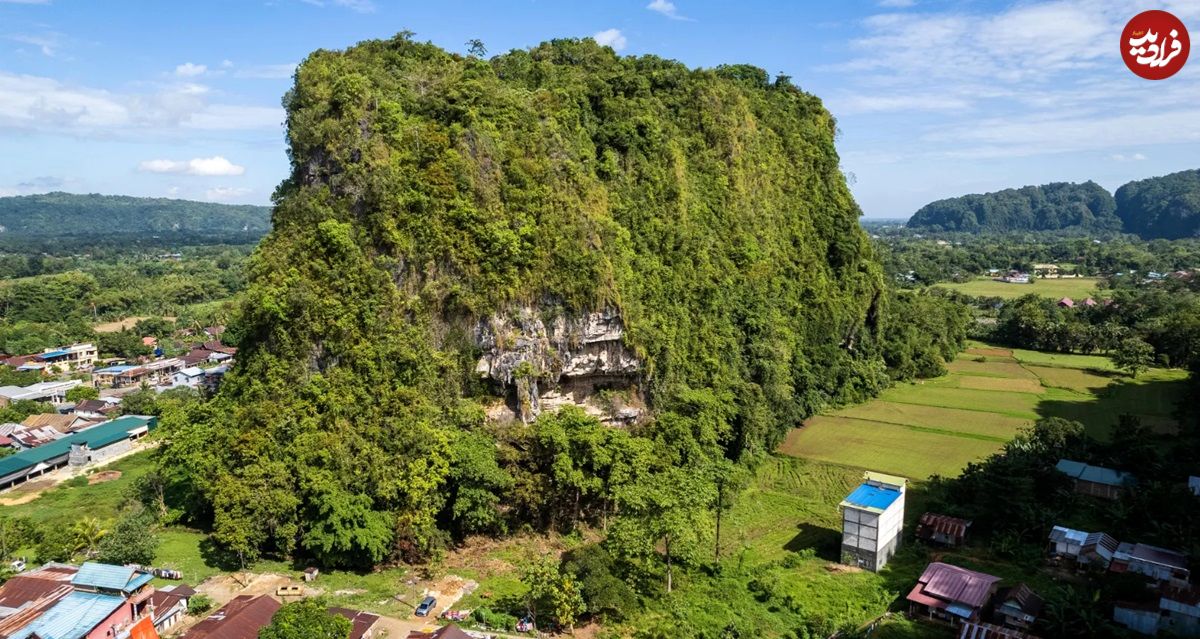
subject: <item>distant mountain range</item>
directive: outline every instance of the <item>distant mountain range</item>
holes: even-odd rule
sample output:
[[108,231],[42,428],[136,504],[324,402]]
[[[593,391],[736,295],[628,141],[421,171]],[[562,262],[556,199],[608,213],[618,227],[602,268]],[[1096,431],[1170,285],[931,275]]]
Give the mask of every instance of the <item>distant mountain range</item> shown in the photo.
[[271,208],[262,206],[217,204],[183,200],[90,194],[85,195],[54,192],[48,194],[0,198],[0,235],[40,237],[73,236],[88,234],[144,234],[167,235],[174,233],[194,235],[210,233],[224,236],[243,233],[257,238],[271,229]]
[[1094,182],[1074,183],[1054,183],[958,197],[935,201],[919,209],[907,223],[908,228],[978,233],[1070,230],[1123,231],[1136,234],[1145,239],[1200,237],[1200,170],[1189,170],[1168,175],[1131,182],[1119,188],[1115,197]]

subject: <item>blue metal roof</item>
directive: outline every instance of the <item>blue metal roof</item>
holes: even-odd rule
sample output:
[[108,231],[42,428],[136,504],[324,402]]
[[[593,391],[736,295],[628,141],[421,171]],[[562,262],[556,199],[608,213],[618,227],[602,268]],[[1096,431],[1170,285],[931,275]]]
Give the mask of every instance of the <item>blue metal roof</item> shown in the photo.
[[58,350],[56,351],[45,352],[37,356],[44,360],[67,356],[71,352],[64,350]]
[[137,574],[134,569],[122,566],[92,562],[84,562],[72,580],[72,585],[94,587],[103,589],[124,591],[130,590],[128,586]]
[[97,373],[122,373],[138,367],[129,365],[117,365],[99,369],[92,372]]
[[851,493],[842,503],[868,509],[883,511],[893,504],[901,495],[900,490],[866,484],[862,484]]
[[1113,486],[1121,486],[1134,484],[1137,480],[1131,474],[1102,467],[1094,466],[1071,460],[1061,459],[1056,465],[1057,470],[1073,478],[1089,482]]
[[43,639],[81,639],[125,603],[124,598],[118,596],[75,591],[68,595],[26,627],[11,635],[9,639],[26,639],[34,634]]

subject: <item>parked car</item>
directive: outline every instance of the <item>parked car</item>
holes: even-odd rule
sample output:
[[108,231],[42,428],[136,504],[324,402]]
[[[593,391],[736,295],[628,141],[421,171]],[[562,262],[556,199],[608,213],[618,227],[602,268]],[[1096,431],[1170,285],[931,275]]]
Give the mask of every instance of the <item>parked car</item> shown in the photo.
[[415,612],[416,616],[427,616],[437,606],[437,600],[431,596],[426,596],[417,607]]

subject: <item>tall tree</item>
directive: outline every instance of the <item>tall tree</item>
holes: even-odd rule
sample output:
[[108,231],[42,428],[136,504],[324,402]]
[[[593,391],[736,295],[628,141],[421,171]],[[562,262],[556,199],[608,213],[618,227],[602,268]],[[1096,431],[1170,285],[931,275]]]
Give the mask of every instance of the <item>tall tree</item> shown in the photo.
[[259,631],[257,639],[348,639],[353,627],[350,620],[329,612],[325,603],[319,599],[306,599],[301,601],[285,604],[273,616],[270,624]]

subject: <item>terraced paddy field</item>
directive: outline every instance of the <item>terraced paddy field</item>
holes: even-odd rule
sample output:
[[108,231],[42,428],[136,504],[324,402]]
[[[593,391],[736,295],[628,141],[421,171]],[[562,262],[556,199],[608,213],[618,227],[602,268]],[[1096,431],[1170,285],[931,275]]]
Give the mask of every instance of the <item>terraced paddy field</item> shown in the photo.
[[1166,431],[1178,427],[1172,415],[1186,388],[1185,371],[1157,368],[1134,379],[1116,371],[1106,356],[1059,354],[1007,349],[974,343],[947,366],[949,373],[943,377],[895,386],[870,402],[815,417],[790,433],[779,449],[784,454],[848,466],[893,473],[919,480],[935,475],[955,476],[970,462],[987,457],[1040,417],[1056,416],[1079,421],[1096,437],[1107,438],[1122,414],[1134,415],[1153,428]]

